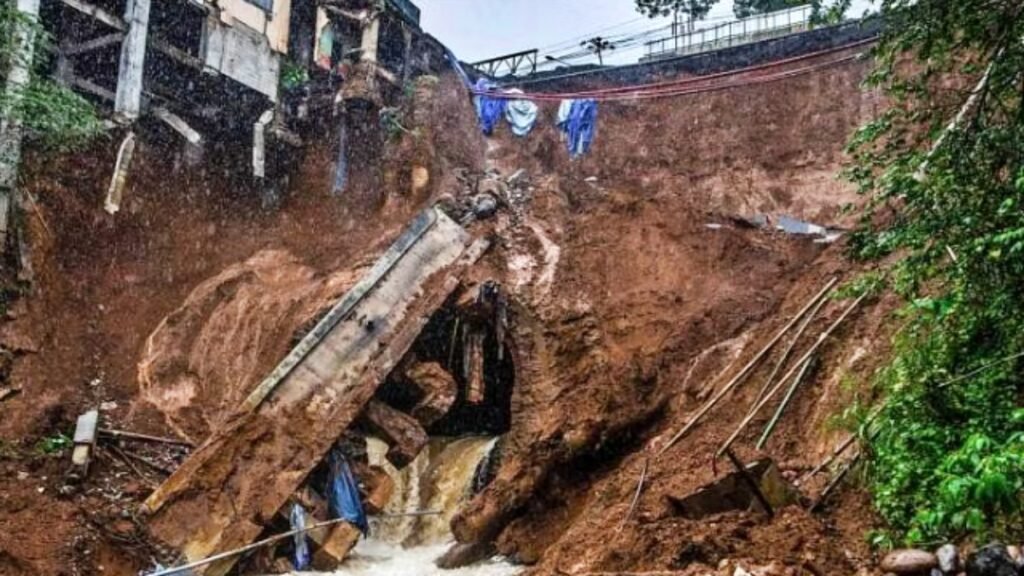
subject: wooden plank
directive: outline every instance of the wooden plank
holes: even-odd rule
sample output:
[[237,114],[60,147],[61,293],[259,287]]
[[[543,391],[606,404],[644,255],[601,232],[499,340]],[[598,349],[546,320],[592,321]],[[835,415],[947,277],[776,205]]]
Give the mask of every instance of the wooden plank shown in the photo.
[[122,45],[114,110],[118,114],[129,120],[136,120],[141,115],[144,68],[151,0],[128,0],[125,19],[128,23],[128,33]]
[[202,142],[202,135],[194,129],[183,119],[165,108],[158,106],[153,106],[149,109],[154,116],[168,125],[174,130],[183,136],[190,144],[197,145]]
[[71,81],[72,86],[87,93],[92,94],[101,98],[112,102],[115,100],[116,96],[114,92],[95,83],[85,78],[76,76],[72,76]]
[[128,26],[125,21],[101,8],[83,1],[84,0],[62,0],[63,4],[71,8],[89,16],[112,28],[124,32],[128,32]]
[[149,43],[153,48],[179,63],[198,70],[203,70],[205,67],[203,60],[159,38],[153,38]]
[[[365,295],[346,295],[342,302],[354,301],[316,346],[299,356],[297,364],[284,371],[280,383],[262,391],[261,398],[236,414],[200,448],[147,500],[143,508],[151,514],[149,525],[154,536],[179,549],[191,561],[246,544],[256,538],[343,432],[354,422],[380,385],[416,341],[430,317],[456,289],[472,254],[479,255],[481,249],[465,249],[469,234],[443,214],[434,214],[425,221],[436,220],[424,233],[409,229],[402,236],[420,237],[413,245],[403,249],[401,239],[388,252],[402,254],[396,263],[378,262],[376,269],[388,270]],[[233,566],[234,558],[211,565],[203,576],[221,576]]]

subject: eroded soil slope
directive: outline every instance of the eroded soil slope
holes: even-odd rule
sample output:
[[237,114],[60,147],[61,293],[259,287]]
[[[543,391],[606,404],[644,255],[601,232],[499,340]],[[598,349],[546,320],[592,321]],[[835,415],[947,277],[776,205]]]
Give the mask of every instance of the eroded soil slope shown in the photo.
[[[3,343],[17,354],[11,378],[24,391],[1,406],[0,435],[12,452],[0,462],[0,569],[30,574],[88,573],[104,563],[109,572],[127,574],[146,563],[149,551],[136,541],[131,512],[150,487],[125,485],[128,472],[101,460],[84,486],[60,495],[64,461],[32,452],[38,439],[69,428],[79,410],[106,402],[105,420],[121,426],[200,441],[282,355],[319,312],[349,286],[362,263],[393,238],[412,214],[435,199],[457,203],[474,192],[474,181],[488,168],[506,177],[522,170],[524,197],[507,199],[495,218],[470,224],[469,231],[498,240],[473,277],[499,282],[511,297],[511,346],[516,363],[512,424],[496,480],[457,515],[452,528],[462,541],[497,540],[499,550],[543,573],[631,570],[702,570],[731,560],[815,573],[851,573],[868,561],[861,534],[870,521],[869,506],[857,492],[842,492],[843,505],[816,516],[792,506],[769,520],[745,511],[698,521],[681,519],[666,501],[723,474],[728,463],[711,461],[715,449],[745,414],[770,364],[663,457],[651,459],[644,490],[632,515],[626,519],[643,463],[712,391],[721,372],[742,365],[832,276],[851,277],[841,247],[738,223],[756,214],[789,215],[841,226],[840,206],[857,198],[836,176],[847,136],[879,103],[858,89],[869,63],[849,62],[808,75],[678,99],[602,104],[598,137],[590,155],[571,161],[553,126],[554,108],[544,107],[538,128],[524,140],[502,130],[486,144],[475,128],[471,103],[453,78],[417,90],[408,121],[418,132],[387,143],[379,166],[368,167],[343,197],[331,196],[331,129],[313,137],[281,208],[264,212],[257,198],[213,168],[191,169],[155,143],[143,147],[124,211],[113,218],[100,211],[110,163],[109,151],[68,157],[59,173],[41,164],[30,179],[41,210],[32,221],[36,274],[33,291],[10,310]],[[765,450],[792,474],[815,464],[841,434],[827,424],[851,396],[839,383],[870,371],[885,340],[877,331],[886,303],[872,303],[856,313],[825,349],[820,362]],[[830,301],[798,347],[801,352],[848,303]],[[750,461],[757,425],[740,438],[736,453]]]

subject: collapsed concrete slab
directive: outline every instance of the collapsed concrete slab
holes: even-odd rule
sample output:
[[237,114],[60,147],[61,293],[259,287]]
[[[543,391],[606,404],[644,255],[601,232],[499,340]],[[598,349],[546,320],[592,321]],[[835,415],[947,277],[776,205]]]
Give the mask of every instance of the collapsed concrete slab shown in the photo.
[[[669,496],[668,500],[672,503],[678,514],[686,518],[695,519],[726,512],[747,510],[753,507],[761,507],[751,486],[746,482],[741,473],[737,471],[726,475],[712,483],[702,487],[691,493],[681,497]],[[798,493],[792,485],[784,479],[773,461],[769,459],[762,459],[747,465],[747,472],[758,484],[758,488],[774,510],[797,502]]]
[[[179,549],[189,562],[252,543],[341,435],[357,419],[377,389],[410,348],[431,315],[458,287],[462,274],[483,253],[487,242],[479,241],[470,246],[468,233],[441,212],[431,209],[419,215],[362,280],[313,329],[252,394],[228,423],[212,435],[144,504],[152,535]],[[205,576],[226,574],[235,563],[234,557],[207,565]]]

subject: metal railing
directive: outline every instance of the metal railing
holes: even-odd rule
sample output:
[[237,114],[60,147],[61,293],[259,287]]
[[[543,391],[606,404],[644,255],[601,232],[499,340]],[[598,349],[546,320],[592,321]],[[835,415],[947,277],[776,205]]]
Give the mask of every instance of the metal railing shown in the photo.
[[729,22],[707,28],[661,38],[645,43],[646,55],[639,61],[644,62],[677,56],[701,53],[787,35],[809,29],[812,12],[812,8],[809,4]]

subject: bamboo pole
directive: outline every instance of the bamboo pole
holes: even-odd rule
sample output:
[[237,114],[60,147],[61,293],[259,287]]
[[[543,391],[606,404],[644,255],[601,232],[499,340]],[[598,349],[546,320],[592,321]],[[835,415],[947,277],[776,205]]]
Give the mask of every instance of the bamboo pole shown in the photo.
[[[167,576],[184,572],[207,565],[222,559],[240,555],[255,549],[287,539],[296,535],[347,522],[347,520],[341,518],[332,520],[321,522],[302,528],[275,535],[239,548],[210,556],[204,559],[176,567],[168,568],[151,573],[147,576]],[[386,518],[391,517],[414,516],[439,515],[442,511],[432,510],[392,514],[387,514],[376,516]]]
[[728,383],[698,411],[682,429],[673,436],[657,455],[661,456],[689,431],[693,428],[700,419],[718,404],[721,399],[744,380],[753,369],[778,341],[813,307],[819,302],[838,281],[838,277],[833,277],[819,293],[795,316],[790,320],[760,352]]
[[800,371],[795,377],[792,384],[783,399],[772,418],[766,426],[756,446],[757,450],[761,450],[771,434],[794,395],[796,390],[805,378],[814,361],[813,357],[806,361]]
[[820,335],[815,343],[796,363],[765,396],[744,419],[739,426],[725,442],[716,454],[716,458],[720,457],[726,452],[756,415],[805,362],[820,348],[827,339],[866,298],[869,294],[865,293],[852,303],[834,323]]
[[820,508],[828,497],[833,492],[861,458],[862,454],[859,450],[845,465],[822,492],[817,500],[812,505],[809,510],[813,512]]
[[648,473],[650,460],[649,458],[645,458],[637,486],[635,491],[629,508],[627,514],[623,519],[619,526],[617,531],[621,531],[632,516],[636,509],[646,481]]
[[767,390],[769,390],[775,379],[788,360],[797,343],[825,303],[826,299],[822,298],[805,318],[793,339],[792,339],[770,375],[761,388],[755,401],[754,406],[762,399]]
[[99,429],[99,433],[113,438],[134,440],[148,442],[183,446],[191,448],[195,446],[190,442],[183,440],[159,437],[143,434],[126,431],[110,429]]

